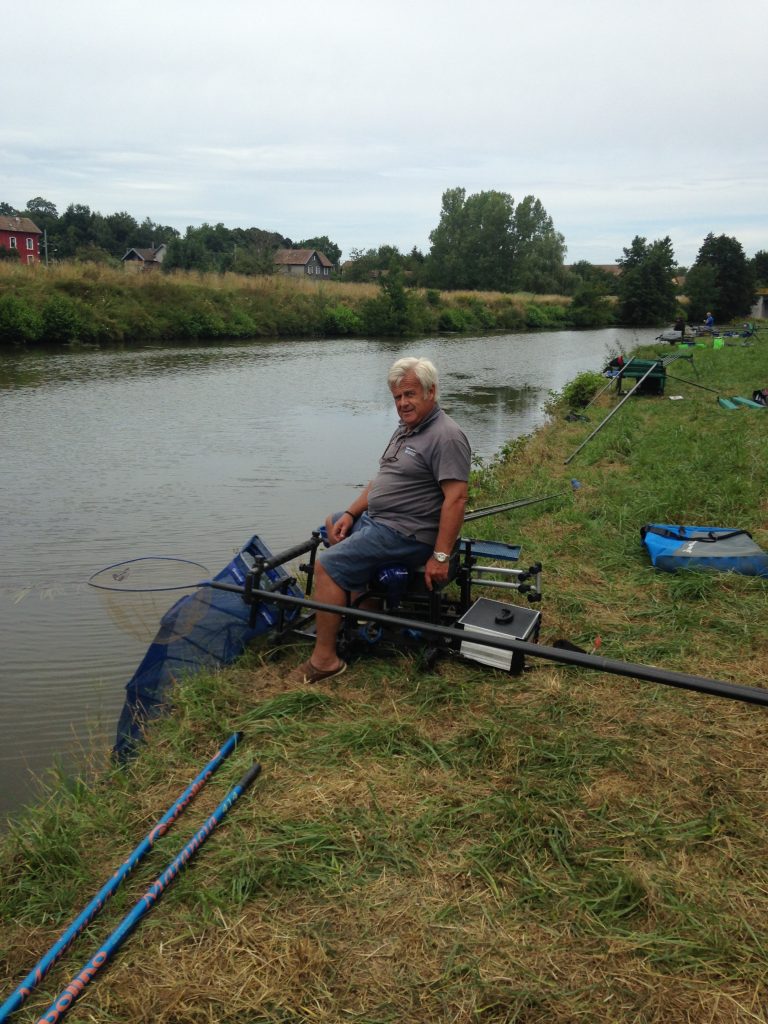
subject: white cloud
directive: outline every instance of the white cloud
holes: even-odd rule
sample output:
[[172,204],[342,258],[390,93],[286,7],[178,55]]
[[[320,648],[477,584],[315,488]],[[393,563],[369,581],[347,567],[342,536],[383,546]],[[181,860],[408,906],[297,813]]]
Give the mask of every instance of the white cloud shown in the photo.
[[566,238],[570,258],[611,262],[637,233],[652,238],[670,235],[679,261],[690,262],[708,230],[736,235],[748,251],[768,247],[765,149],[760,135],[767,74],[752,0],[646,0],[642,5],[624,0],[407,0],[390,0],[384,8],[343,0],[326,5],[280,5],[248,0],[165,0],[146,9],[129,1],[39,0],[13,12],[13,38],[35,40],[35,48],[13,46],[6,59],[0,126],[6,202],[21,204],[40,194],[63,208],[75,201],[106,213],[121,209],[181,228],[204,221],[273,229],[294,237],[326,232],[345,249],[393,244],[426,248],[446,187],[538,195]]

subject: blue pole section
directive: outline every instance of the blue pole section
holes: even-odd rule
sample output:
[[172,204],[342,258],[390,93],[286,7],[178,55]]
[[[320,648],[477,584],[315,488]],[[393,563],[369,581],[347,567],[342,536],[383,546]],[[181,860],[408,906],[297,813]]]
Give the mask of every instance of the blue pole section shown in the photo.
[[21,1006],[33,989],[45,976],[54,964],[102,908],[124,879],[183,812],[221,764],[232,752],[242,737],[242,732],[233,734],[212,759],[99,891],[85,908],[0,1007],[0,1022],[5,1021],[9,1015]]
[[124,918],[100,948],[38,1020],[36,1024],[56,1024],[80,996],[83,991],[155,903],[170,884],[192,858],[221,821],[229,809],[261,772],[261,766],[255,762],[242,778],[230,791],[202,827],[155,881]]

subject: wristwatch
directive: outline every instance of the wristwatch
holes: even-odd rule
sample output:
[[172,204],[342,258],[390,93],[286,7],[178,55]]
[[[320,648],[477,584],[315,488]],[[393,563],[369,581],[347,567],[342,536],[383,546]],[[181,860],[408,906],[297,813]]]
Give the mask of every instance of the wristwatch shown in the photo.
[[440,563],[444,563],[448,561],[450,556],[446,553],[438,551],[434,551],[433,554],[434,559]]

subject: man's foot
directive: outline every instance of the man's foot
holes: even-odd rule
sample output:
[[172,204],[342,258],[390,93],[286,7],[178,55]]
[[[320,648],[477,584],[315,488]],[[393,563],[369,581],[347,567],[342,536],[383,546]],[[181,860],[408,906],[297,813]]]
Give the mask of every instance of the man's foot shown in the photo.
[[334,668],[326,670],[319,669],[312,664],[311,660],[307,660],[292,670],[287,677],[288,681],[297,685],[303,685],[314,684],[332,678],[341,674],[346,670],[347,666],[344,661],[340,661],[338,665]]

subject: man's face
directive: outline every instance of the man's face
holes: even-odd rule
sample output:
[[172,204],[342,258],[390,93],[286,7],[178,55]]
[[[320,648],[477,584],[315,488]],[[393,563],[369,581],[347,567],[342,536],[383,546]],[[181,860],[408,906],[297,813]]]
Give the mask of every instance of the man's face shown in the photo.
[[433,409],[436,403],[434,386],[425,392],[416,374],[412,372],[407,372],[399,383],[391,388],[392,393],[399,416],[403,423],[410,428],[414,428],[426,418]]

